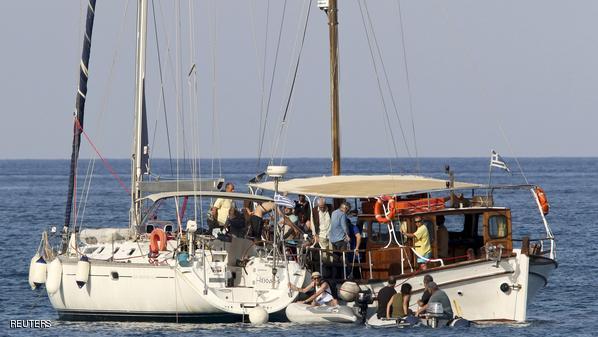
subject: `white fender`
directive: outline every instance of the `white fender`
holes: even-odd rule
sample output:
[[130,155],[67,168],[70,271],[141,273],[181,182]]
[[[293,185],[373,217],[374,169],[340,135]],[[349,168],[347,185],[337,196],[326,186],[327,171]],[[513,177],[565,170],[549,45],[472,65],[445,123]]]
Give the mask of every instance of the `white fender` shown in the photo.
[[79,288],[82,288],[88,282],[90,270],[90,264],[89,260],[86,256],[82,256],[78,262],[77,266],[76,277],[75,279],[77,284]]
[[62,276],[62,264],[59,258],[55,258],[52,262],[49,263],[47,267],[47,272],[46,289],[49,295],[56,293],[60,288]]
[[249,314],[249,319],[251,323],[255,325],[259,325],[267,323],[269,318],[268,312],[262,307],[261,306],[257,306],[254,308],[250,309]]
[[361,290],[358,284],[354,282],[350,281],[345,281],[341,286],[338,292],[340,298],[347,302],[350,302],[355,300]]
[[30,263],[29,278],[29,283],[32,289],[36,289],[46,282],[46,272],[47,266],[46,262],[40,254],[36,252],[36,255],[32,258]]

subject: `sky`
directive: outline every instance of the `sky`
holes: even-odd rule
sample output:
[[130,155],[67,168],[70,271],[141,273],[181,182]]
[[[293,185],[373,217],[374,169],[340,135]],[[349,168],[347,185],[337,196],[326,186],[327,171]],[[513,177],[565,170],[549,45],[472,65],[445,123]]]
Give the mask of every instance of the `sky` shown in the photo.
[[[598,1],[589,0],[565,1],[539,0],[517,1],[482,1],[476,0],[430,1],[400,0],[387,0],[364,1],[339,0],[341,153],[345,157],[487,157],[494,148],[505,157],[598,156],[598,20]],[[177,21],[175,0],[155,2],[163,80],[160,86],[153,15],[150,11],[146,74],[150,149],[155,158],[190,156],[201,158],[330,157],[330,142],[328,28],[325,15],[312,0],[305,38],[286,122],[282,121],[309,1],[305,0],[283,0],[211,0],[180,3],[180,17]],[[81,48],[85,3],[73,0],[43,1],[0,1],[0,39],[3,45],[0,66],[1,113],[0,134],[0,159],[57,159],[70,157],[73,113]],[[92,46],[85,129],[96,148],[105,158],[129,158],[131,152],[134,94],[135,1],[98,0]],[[260,154],[260,127],[269,96],[270,102],[262,150]],[[90,144],[83,139],[82,157],[96,156]],[[375,58],[373,62],[363,22],[364,16]],[[180,49],[177,45],[177,22],[180,22]],[[193,64],[197,72],[188,76]],[[166,94],[162,103],[161,86]]]

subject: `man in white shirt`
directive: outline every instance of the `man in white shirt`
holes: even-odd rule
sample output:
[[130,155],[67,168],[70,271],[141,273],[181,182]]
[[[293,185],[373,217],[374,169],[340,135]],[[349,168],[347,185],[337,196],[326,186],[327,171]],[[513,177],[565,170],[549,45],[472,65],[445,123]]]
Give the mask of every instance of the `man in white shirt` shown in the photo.
[[313,215],[314,217],[314,223],[315,221],[318,229],[318,241],[321,248],[328,249],[332,249],[329,245],[330,218],[330,212],[327,206],[324,198],[318,198],[318,206]]

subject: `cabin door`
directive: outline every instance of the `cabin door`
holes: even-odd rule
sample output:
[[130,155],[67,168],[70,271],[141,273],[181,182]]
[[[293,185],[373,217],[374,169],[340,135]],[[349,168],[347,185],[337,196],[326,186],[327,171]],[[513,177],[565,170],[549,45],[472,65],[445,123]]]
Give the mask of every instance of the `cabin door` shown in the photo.
[[486,245],[490,244],[496,246],[501,245],[504,247],[502,252],[510,255],[512,250],[512,239],[511,218],[511,214],[509,210],[504,211],[500,211],[484,213],[484,242]]

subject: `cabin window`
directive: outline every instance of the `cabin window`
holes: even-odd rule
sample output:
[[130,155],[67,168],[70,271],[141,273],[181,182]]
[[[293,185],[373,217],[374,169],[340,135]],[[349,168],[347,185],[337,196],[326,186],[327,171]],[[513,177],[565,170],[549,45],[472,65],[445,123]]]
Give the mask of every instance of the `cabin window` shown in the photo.
[[490,238],[494,239],[498,239],[506,237],[508,233],[507,220],[506,216],[502,215],[494,215],[488,218],[488,226],[489,234]]
[[370,240],[374,242],[381,243],[388,243],[390,236],[389,237],[388,225],[384,223],[375,222],[371,222],[371,235],[369,239]]

